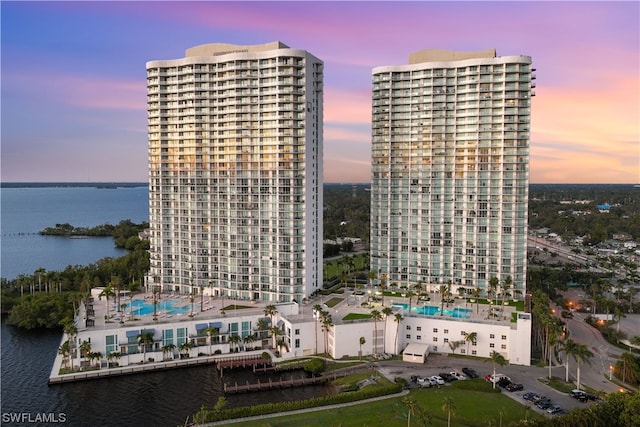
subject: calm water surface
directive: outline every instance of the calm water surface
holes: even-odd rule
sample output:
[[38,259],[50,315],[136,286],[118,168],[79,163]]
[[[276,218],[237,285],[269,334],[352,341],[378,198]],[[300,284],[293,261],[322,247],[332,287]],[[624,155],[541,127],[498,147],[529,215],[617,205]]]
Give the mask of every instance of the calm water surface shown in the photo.
[[[196,413],[202,404],[212,407],[222,394],[222,381],[213,365],[74,383],[48,386],[47,382],[56,352],[61,340],[61,333],[57,331],[26,331],[7,325],[3,319],[1,329],[2,360],[1,375],[1,413],[64,413],[69,426],[162,426],[173,427],[184,424],[186,417]],[[329,394],[331,390],[323,385],[226,396],[230,407],[234,407],[287,400],[294,400]],[[228,384],[255,382],[254,374],[250,371],[226,370],[224,379]],[[19,424],[32,426],[37,424]]]
[[[7,325],[3,317],[1,327],[1,385],[0,406],[2,414],[19,413],[37,414],[64,413],[68,426],[164,426],[173,427],[184,424],[186,417],[196,413],[202,404],[212,407],[222,394],[222,382],[214,366],[205,366],[68,384],[48,386],[47,382],[56,352],[61,343],[62,331],[39,330],[27,331]],[[94,226],[108,222],[115,224],[125,218],[137,223],[148,220],[148,205],[147,186],[111,189],[91,187],[53,187],[1,188],[1,277],[14,278],[20,274],[32,274],[39,266],[51,270],[62,270],[68,265],[85,265],[107,256],[118,256],[124,252],[115,249],[113,239],[74,239],[38,236],[37,232],[56,223],[69,223],[75,226]],[[300,399],[331,393],[329,388],[317,386],[226,396],[231,407],[286,400]],[[256,382],[251,371],[225,371],[224,381],[235,383]],[[33,426],[38,424],[7,424],[0,421],[1,425]]]
[[127,218],[136,223],[148,220],[148,189],[146,185],[134,187],[102,188],[85,186],[79,187],[4,187],[0,190],[1,200],[1,246],[0,276],[11,280],[21,274],[31,274],[40,266],[48,270],[62,270],[69,265],[86,265],[105,257],[114,257],[123,255],[126,251],[115,248],[113,238],[72,239],[63,237],[41,236],[37,233],[45,228],[60,223],[89,227],[107,223],[115,224]]

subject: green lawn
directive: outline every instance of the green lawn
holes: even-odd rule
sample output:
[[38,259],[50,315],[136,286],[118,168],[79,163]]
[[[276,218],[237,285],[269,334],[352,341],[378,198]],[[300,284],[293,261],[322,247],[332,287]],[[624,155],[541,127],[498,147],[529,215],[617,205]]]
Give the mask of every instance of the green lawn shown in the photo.
[[326,302],[325,301],[325,305],[330,308],[333,307],[338,304],[344,300],[344,298],[339,298],[335,297],[333,298],[332,298]]
[[371,318],[371,314],[353,313],[348,313],[342,320],[348,321],[349,320],[356,320],[367,319]]
[[[503,410],[502,426],[525,418],[525,413],[528,418],[541,418],[539,414],[526,410],[527,407],[499,393],[462,389],[453,385],[435,389],[424,389],[412,390],[410,395],[430,417],[429,426],[447,426],[447,414],[441,409],[446,395],[454,400],[457,414],[452,417],[451,426],[485,427],[491,419],[494,425],[499,426],[500,410]],[[281,427],[316,426],[320,427],[331,426],[341,427],[356,426],[368,426],[403,427],[407,426],[407,410],[400,397],[346,407],[312,412],[303,414],[282,416],[256,421],[233,423],[232,426],[258,426]],[[414,416],[411,424],[415,426],[422,425]]]

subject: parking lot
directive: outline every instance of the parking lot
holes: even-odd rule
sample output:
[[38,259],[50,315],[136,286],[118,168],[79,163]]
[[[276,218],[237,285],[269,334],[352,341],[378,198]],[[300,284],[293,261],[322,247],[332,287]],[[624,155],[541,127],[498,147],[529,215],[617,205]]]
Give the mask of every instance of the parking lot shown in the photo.
[[[414,364],[395,360],[375,363],[381,373],[390,379],[400,377],[405,379],[414,387],[419,387],[418,383],[410,381],[412,377],[428,378],[437,375],[454,371],[462,374],[462,369],[466,367],[474,369],[478,373],[480,378],[484,380],[485,375],[492,374],[493,366],[490,361],[486,362],[477,359],[452,357],[430,354],[425,364]],[[514,365],[496,367],[496,372],[508,376],[512,382],[523,384],[522,390],[512,392],[502,389],[502,393],[524,405],[530,406],[533,411],[549,415],[544,409],[540,409],[535,405],[536,401],[523,399],[525,393],[534,393],[542,398],[547,397],[552,405],[557,405],[567,412],[575,407],[582,408],[592,403],[580,401],[571,397],[569,394],[560,392],[538,381],[537,378],[548,377],[549,368],[543,368]],[[564,378],[564,367],[552,367],[552,376]],[[447,387],[449,383],[445,382],[439,387]]]

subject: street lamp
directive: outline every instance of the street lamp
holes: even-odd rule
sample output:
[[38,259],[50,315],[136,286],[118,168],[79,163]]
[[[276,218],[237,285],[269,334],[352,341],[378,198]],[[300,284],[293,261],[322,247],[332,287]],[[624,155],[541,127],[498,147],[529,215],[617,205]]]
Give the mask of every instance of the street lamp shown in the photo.
[[612,379],[613,367],[614,366],[610,365],[609,370],[610,371],[609,376],[609,378],[610,382]]

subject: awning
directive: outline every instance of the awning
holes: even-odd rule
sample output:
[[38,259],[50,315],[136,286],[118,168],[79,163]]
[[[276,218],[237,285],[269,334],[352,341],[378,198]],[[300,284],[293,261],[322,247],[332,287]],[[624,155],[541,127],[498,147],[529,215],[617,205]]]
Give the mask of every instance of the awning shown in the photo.
[[211,322],[210,324],[209,322],[209,326],[217,329],[221,329],[222,327],[222,322]]
[[202,330],[207,329],[208,325],[206,323],[204,324],[196,324],[195,327],[197,331],[198,331]]
[[139,330],[133,330],[131,331],[127,331],[126,333],[126,337],[135,337],[141,334]]
[[155,329],[151,328],[153,329],[144,329],[140,332],[145,333],[152,333],[150,334],[155,335]]
[[278,328],[279,327],[282,327],[284,324],[285,323],[281,320],[280,319],[277,323]]

